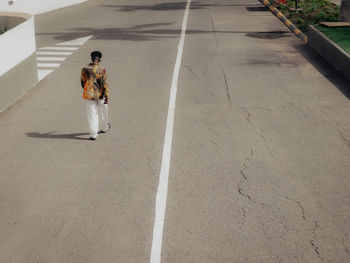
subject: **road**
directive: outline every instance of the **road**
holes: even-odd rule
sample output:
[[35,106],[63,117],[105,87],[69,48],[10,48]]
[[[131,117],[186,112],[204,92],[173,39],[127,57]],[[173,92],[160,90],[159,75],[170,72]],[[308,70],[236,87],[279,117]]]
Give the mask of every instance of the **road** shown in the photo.
[[[186,2],[174,2],[167,0],[130,1],[124,0],[91,1],[35,17],[37,48],[73,46],[77,47],[24,97],[0,115],[0,263],[34,263],[157,262],[158,255],[163,263],[184,262],[335,262],[344,263],[350,259],[350,124],[349,81],[339,74],[294,35],[256,0],[197,0],[190,3],[186,31],[182,31]],[[109,107],[112,129],[93,142],[88,139],[85,108],[79,81],[81,67],[89,62],[89,53],[97,49],[103,52],[102,62],[107,69],[111,91]],[[169,102],[170,97],[176,98],[172,135],[166,136]],[[157,202],[166,206],[163,227],[155,226]],[[59,45],[60,43],[90,36],[78,45]],[[154,228],[162,232],[160,243],[153,239]],[[169,169],[161,171],[161,164],[170,157]],[[177,97],[170,93],[175,75]],[[158,183],[168,173],[168,184]],[[168,193],[165,197],[157,194],[158,188]],[[184,37],[183,47],[178,49],[182,32]],[[173,69],[179,66],[178,80]],[[170,150],[171,156],[163,153],[164,148]],[[181,63],[176,63],[181,52]],[[172,147],[163,142],[170,140]],[[153,249],[156,255],[151,259]]]

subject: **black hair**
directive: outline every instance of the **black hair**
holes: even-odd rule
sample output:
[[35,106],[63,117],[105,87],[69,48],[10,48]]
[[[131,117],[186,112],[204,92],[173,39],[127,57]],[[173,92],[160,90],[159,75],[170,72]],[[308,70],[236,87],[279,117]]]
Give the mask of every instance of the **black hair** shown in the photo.
[[91,58],[93,61],[95,57],[98,57],[100,60],[102,57],[102,53],[99,51],[95,51],[91,52]]

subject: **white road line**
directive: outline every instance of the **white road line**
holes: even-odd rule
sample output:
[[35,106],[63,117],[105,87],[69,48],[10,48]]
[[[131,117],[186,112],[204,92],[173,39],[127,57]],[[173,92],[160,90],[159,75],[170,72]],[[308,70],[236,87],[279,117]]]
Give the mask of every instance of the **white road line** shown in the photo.
[[79,49],[78,47],[67,47],[61,46],[63,47],[42,47],[38,49],[41,50],[57,50],[61,51],[59,50],[64,51],[75,51]]
[[37,51],[36,54],[39,55],[51,55],[66,56],[73,54],[73,52],[59,52],[55,51],[57,52],[53,51]]
[[93,35],[75,39],[65,42],[60,43],[55,46],[48,46],[39,48],[36,52],[37,67],[38,81],[42,80],[44,78],[49,74],[61,65],[60,63],[51,63],[54,62],[63,62],[68,56],[74,54],[72,53],[80,48],[76,46],[80,46],[86,43]]
[[52,70],[38,70],[38,81],[42,80],[44,78],[49,74],[54,71]]
[[183,18],[181,35],[178,47],[178,51],[172,79],[172,83],[170,91],[170,95],[166,130],[164,142],[162,160],[158,187],[156,199],[155,218],[153,233],[152,248],[151,250],[150,263],[160,263],[161,261],[162,244],[164,224],[168,187],[168,182],[170,166],[173,131],[176,100],[177,89],[177,85],[181,63],[186,32],[189,9],[191,4],[191,0],[188,0]]
[[77,45],[80,46],[84,44],[85,44],[85,42],[89,40],[93,35],[91,35],[89,36],[80,38],[65,42],[63,42],[56,45],[72,46],[73,46]]
[[37,63],[37,67],[44,68],[56,68],[60,66],[60,64],[58,63]]
[[37,57],[37,61],[63,61],[67,58],[64,57]]

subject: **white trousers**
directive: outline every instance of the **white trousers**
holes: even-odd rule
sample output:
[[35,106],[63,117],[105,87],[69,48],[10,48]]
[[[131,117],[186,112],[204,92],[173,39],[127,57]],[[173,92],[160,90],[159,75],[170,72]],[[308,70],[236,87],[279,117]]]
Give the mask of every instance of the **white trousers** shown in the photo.
[[86,108],[87,116],[89,127],[89,132],[91,137],[96,138],[99,130],[99,113],[101,117],[101,125],[102,129],[107,129],[108,127],[108,105],[104,103],[104,99],[100,100],[86,100]]

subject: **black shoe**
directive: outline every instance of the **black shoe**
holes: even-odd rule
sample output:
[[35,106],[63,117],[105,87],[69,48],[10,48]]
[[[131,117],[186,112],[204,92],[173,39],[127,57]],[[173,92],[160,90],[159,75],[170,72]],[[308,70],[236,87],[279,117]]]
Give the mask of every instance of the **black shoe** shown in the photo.
[[107,128],[103,130],[100,131],[100,133],[105,133],[111,128],[111,124],[109,123],[107,123]]
[[90,137],[90,140],[96,140],[96,138],[94,137]]

